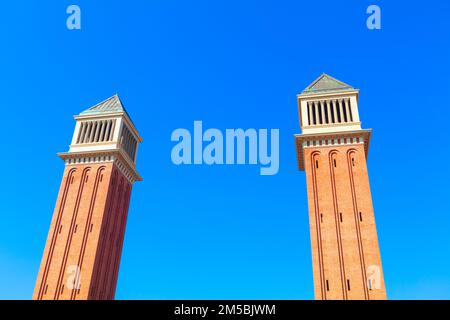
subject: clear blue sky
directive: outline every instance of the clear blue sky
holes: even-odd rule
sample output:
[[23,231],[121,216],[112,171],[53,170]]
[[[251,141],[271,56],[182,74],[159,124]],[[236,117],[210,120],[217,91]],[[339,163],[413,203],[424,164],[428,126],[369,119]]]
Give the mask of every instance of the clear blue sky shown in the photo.
[[[450,137],[448,133],[450,78],[450,3],[446,1],[171,1],[75,1],[12,1],[3,3],[0,15],[0,90],[3,121],[0,127],[2,142],[0,161],[2,165],[0,243],[0,298],[31,298],[64,166],[55,152],[67,151],[74,128],[73,115],[116,93],[120,96],[145,140],[138,155],[138,168],[145,181],[134,186],[116,297],[122,299],[209,299],[313,299],[311,258],[304,172],[297,171],[293,134],[299,133],[296,95],[319,75],[325,72],[360,89],[360,113],[364,128],[373,128],[373,137],[368,163],[388,296],[393,299],[420,298],[450,298],[450,197],[449,178]],[[260,176],[258,166],[173,166],[170,156],[172,131],[177,128],[192,128],[193,120],[202,120],[206,128],[280,128],[280,170],[277,176]],[[66,27],[66,7],[74,2],[82,9],[82,31],[69,31]],[[373,32],[366,28],[366,8],[374,2],[382,8],[382,30]]]

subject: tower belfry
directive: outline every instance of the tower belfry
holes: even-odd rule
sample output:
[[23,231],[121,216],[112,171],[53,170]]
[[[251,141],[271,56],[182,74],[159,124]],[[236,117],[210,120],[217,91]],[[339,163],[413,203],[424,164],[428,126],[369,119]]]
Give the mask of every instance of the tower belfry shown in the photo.
[[91,299],[114,299],[132,185],[134,182],[142,180],[135,167],[138,145],[142,140],[117,95],[104,101],[75,116],[76,124],[69,152],[57,154],[65,163],[65,168],[33,296],[35,300],[50,299],[60,300]]
[[326,74],[323,74],[298,95],[298,104],[302,134],[295,135],[299,170],[306,172],[315,295],[315,299],[357,299],[361,300],[386,299],[386,294],[377,235],[366,161],[368,153],[371,134],[371,130],[362,129],[358,109],[358,90]]

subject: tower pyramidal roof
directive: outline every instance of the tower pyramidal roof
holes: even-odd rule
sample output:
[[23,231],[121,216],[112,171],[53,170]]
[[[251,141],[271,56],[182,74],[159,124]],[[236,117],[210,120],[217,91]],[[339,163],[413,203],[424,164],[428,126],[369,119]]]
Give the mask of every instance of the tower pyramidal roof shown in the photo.
[[355,89],[351,86],[330,76],[324,73],[321,75],[304,90],[303,90],[302,94],[306,94],[319,93],[330,91],[338,91],[353,90]]
[[120,113],[122,112],[126,114],[131,121],[131,119],[129,115],[117,94],[115,94],[115,95],[99,103],[80,113],[80,116],[95,115],[114,113]]

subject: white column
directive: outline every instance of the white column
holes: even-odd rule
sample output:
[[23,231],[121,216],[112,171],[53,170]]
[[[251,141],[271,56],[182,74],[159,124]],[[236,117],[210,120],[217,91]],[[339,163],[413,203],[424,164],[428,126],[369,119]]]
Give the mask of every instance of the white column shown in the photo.
[[325,100],[325,105],[327,112],[327,119],[328,124],[331,124],[332,123],[331,114],[331,109],[330,102],[329,100]]
[[314,101],[313,104],[314,104],[314,108],[315,114],[316,124],[319,124],[319,119],[318,106],[316,101]]
[[92,121],[92,125],[89,137],[89,143],[92,143],[93,141],[94,136],[96,127],[96,122],[94,121]]
[[104,138],[105,128],[106,130],[106,125],[107,121],[103,120],[102,122],[101,120],[101,129],[99,137],[99,141],[101,142],[105,140]]
[[354,123],[355,122],[360,122],[358,107],[357,99],[356,96],[352,96],[351,98],[350,96],[350,107],[352,111],[352,115]]
[[338,105],[338,109],[340,121],[340,123],[344,122],[344,118],[342,104],[342,102],[339,98],[337,101]]
[[119,142],[119,135],[121,132],[122,123],[122,119],[120,118],[118,119],[114,119],[112,123],[111,132],[110,136],[112,141]]
[[98,141],[98,137],[100,132],[100,127],[102,122],[101,121],[97,121],[96,124],[96,128],[94,136],[94,138],[93,142],[97,142]]
[[72,145],[78,143],[79,143],[79,139],[82,132],[83,127],[84,123],[80,123],[78,120],[75,127],[75,129],[72,140]]
[[110,141],[111,131],[110,132],[112,123],[113,120],[107,120],[106,128],[105,131],[105,135],[104,140],[106,141]]
[[300,104],[300,111],[299,109],[301,116],[301,126],[307,126],[309,125],[308,116],[308,103],[305,101],[301,101]]
[[307,103],[308,109],[308,123],[309,125],[313,125],[313,110],[312,103],[310,102]]
[[86,131],[84,135],[83,142],[83,143],[87,143],[89,140],[89,136],[91,131],[92,125],[92,121],[87,122]]
[[337,103],[336,100],[333,99],[332,101],[333,109],[334,119],[334,123],[338,123],[338,116],[336,104]]
[[125,136],[124,148],[129,154],[129,147],[130,139],[130,135],[128,130],[126,130],[125,133],[124,138]]
[[349,102],[347,98],[345,98],[344,101],[346,110],[347,118],[347,122],[352,122],[351,117],[350,109],[349,104]]
[[322,124],[323,124],[327,123],[325,121],[325,108],[323,104],[323,101],[320,101],[320,109],[322,112]]

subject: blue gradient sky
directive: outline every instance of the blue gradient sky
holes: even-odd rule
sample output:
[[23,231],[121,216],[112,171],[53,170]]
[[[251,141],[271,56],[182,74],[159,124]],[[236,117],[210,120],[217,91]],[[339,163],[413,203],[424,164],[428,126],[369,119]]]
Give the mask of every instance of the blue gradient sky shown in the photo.
[[[118,92],[145,141],[138,155],[138,168],[145,181],[134,186],[116,297],[122,299],[206,299],[210,298],[259,299],[313,299],[311,258],[304,172],[297,171],[293,134],[299,133],[296,95],[323,71],[360,89],[360,113],[364,128],[374,129],[368,163],[388,295],[392,299],[421,298],[450,298],[450,232],[449,170],[450,142],[448,132],[450,79],[449,2],[445,1],[271,1],[78,1],[11,1],[3,4],[0,13],[0,89],[3,120],[0,129],[2,144],[0,161],[2,166],[0,242],[0,298],[31,298],[64,166],[55,153],[68,150],[74,127],[73,115]],[[192,128],[193,120],[202,120],[205,128],[280,128],[280,170],[277,176],[260,176],[258,166],[173,166],[170,157],[172,131],[177,128]],[[366,9],[373,2],[382,8],[382,31],[370,31],[365,27]],[[82,12],[82,31],[66,30],[66,7],[73,3],[80,5]]]

